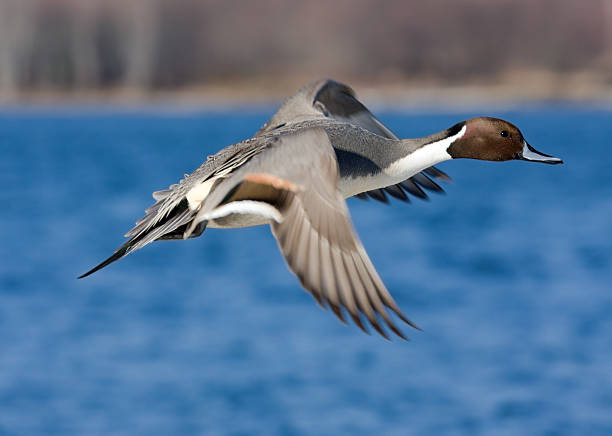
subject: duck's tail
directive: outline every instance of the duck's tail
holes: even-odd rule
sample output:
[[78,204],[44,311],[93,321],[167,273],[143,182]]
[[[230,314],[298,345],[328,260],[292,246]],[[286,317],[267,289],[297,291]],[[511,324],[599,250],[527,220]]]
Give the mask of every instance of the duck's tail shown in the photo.
[[[129,240],[120,247],[108,258],[87,272],[78,277],[80,279],[88,276],[136,250],[156,240],[176,240],[185,238],[185,230],[190,226],[195,214],[187,207],[186,201],[180,202],[168,215],[149,228],[144,226],[135,228],[136,232],[133,231],[127,234],[132,236]],[[189,238],[199,237],[205,230],[207,222],[203,221],[196,226],[194,230],[189,236]]]

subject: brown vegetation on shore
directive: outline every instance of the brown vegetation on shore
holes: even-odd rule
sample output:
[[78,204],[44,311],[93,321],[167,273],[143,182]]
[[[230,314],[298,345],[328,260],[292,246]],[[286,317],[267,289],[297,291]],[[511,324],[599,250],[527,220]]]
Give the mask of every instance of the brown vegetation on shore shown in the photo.
[[610,99],[612,84],[612,0],[453,0],[388,0],[384,2],[364,0],[312,1],[128,0],[1,0],[0,5],[0,101],[19,101],[30,98],[147,98],[158,96],[201,96],[237,99],[275,98],[293,91],[297,85],[327,75],[365,86],[374,83],[389,96],[436,100],[442,92],[504,99],[555,98],[584,99]]

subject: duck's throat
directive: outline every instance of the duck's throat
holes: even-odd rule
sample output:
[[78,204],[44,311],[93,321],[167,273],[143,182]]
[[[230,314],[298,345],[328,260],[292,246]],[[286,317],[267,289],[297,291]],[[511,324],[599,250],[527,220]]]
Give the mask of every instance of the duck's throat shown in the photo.
[[456,134],[434,140],[411,151],[410,148],[415,146],[410,140],[401,141],[408,149],[408,154],[394,162],[387,168],[383,171],[390,177],[402,181],[416,174],[425,169],[444,161],[452,159],[452,157],[447,151],[450,145],[464,135],[466,130],[465,124]]

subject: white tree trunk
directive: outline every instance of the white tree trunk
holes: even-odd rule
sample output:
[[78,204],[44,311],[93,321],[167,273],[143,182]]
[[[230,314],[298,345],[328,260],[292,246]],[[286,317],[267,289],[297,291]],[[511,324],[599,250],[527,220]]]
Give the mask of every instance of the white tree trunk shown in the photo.
[[99,85],[99,73],[98,56],[95,38],[96,38],[96,23],[99,11],[97,6],[99,2],[98,0],[81,0],[76,5],[75,16],[73,26],[71,53],[72,62],[74,70],[75,84],[75,88],[82,89],[96,89]]
[[35,26],[36,14],[33,0],[0,0],[0,101],[12,100],[18,95],[20,78],[25,72],[25,61],[30,48],[31,36],[27,31]]
[[125,6],[123,21],[125,30],[126,44],[125,50],[126,74],[124,84],[127,89],[145,90],[152,85],[152,72],[155,67],[156,42],[159,8],[159,0],[134,0]]

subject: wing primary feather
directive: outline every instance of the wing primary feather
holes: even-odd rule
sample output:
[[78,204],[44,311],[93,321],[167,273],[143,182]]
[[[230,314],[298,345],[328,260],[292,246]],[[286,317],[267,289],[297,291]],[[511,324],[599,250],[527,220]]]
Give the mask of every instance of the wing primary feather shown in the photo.
[[425,169],[423,172],[432,177],[437,179],[446,181],[447,182],[452,182],[452,178],[447,174],[434,166],[431,167]]
[[420,173],[411,178],[412,181],[415,182],[424,188],[432,192],[439,194],[443,194],[445,193],[442,187],[441,187],[436,183],[424,174]]
[[[381,317],[385,322],[394,332],[398,330],[393,324],[382,302],[378,296],[376,285],[372,279],[370,271],[371,266],[367,260],[361,256],[365,253],[354,253],[352,255],[358,272],[359,272],[362,281],[366,290],[366,295],[368,299],[370,306],[374,309],[374,313]],[[404,334],[398,334],[399,337],[405,338]],[[386,338],[389,339],[386,335],[382,335]],[[373,324],[376,329],[377,324]],[[379,329],[376,330],[380,332]]]
[[319,251],[319,236],[311,227],[308,233],[309,245],[306,264],[306,275],[309,285],[308,289],[310,289],[312,293],[317,295],[323,306],[325,309],[325,304],[327,300],[320,287],[321,279],[321,273]]
[[417,183],[415,183],[412,179],[408,179],[404,181],[399,184],[407,191],[411,194],[423,200],[428,200],[428,197],[426,193],[421,189]]
[[387,339],[389,339],[385,332],[380,327],[368,299],[366,290],[362,281],[360,273],[358,271],[359,267],[355,263],[354,258],[351,253],[345,253],[345,264],[348,268],[354,294],[355,295],[357,304],[360,310],[368,320],[371,326],[380,334]]
[[397,304],[384,285],[380,277],[374,268],[373,269],[369,270],[371,279],[372,279],[376,287],[379,297],[383,301],[384,305],[390,309],[404,322],[417,330],[421,331],[423,330],[403,315]]
[[384,188],[385,192],[395,198],[405,202],[410,202],[410,200],[402,188],[401,185],[391,185]]
[[372,279],[375,283],[379,296],[387,308],[388,307],[390,309],[404,322],[417,330],[421,331],[423,330],[403,315],[397,304],[384,285],[382,281],[375,270],[372,270],[370,275]]
[[342,258],[350,285],[351,298],[356,307],[356,314],[352,317],[355,323],[364,331],[370,334],[361,320],[360,315],[361,313],[369,320],[372,316],[365,307],[362,307],[362,299],[360,296],[360,288],[359,283],[356,283],[358,276],[353,264],[349,253],[345,252],[341,252]]
[[376,190],[367,191],[366,194],[370,197],[380,202],[387,204],[389,203],[389,201],[384,192],[382,189],[374,189]]
[[331,246],[331,258],[334,270],[336,273],[335,275],[340,298],[342,305],[347,311],[355,323],[360,329],[369,334],[369,333],[365,328],[361,319],[353,296],[349,277],[348,277],[346,268],[339,248],[335,246]]
[[[300,239],[299,239],[301,232],[302,222],[293,218],[292,216],[288,216],[284,219],[293,219],[295,225],[291,226],[277,226],[276,231],[279,235],[278,239],[280,243],[281,249],[289,265],[297,265],[297,261],[296,256],[297,256]],[[295,216],[295,213],[291,214]]]
[[323,300],[312,283],[312,276],[309,270],[309,256],[311,239],[308,225],[303,210],[298,205],[297,199],[293,198],[290,208],[295,210],[295,222],[301,223],[301,227],[297,236],[296,253],[293,270],[298,276],[302,285],[313,297],[322,308],[326,308]]
[[423,331],[419,326],[414,323],[404,316],[397,306],[394,308],[395,307],[390,307],[391,310],[404,322],[410,326],[416,329],[416,330]]
[[[398,329],[392,321],[386,309],[385,299],[381,297],[383,292],[389,293],[388,292],[385,287],[372,264],[370,262],[366,257],[361,257],[361,262],[363,266],[362,271],[367,275],[373,291],[367,294],[374,307],[377,314],[382,317],[389,328],[400,337],[405,340],[408,340],[404,334]],[[363,250],[362,256],[366,256]]]
[[321,288],[324,292],[328,303],[338,318],[344,323],[346,322],[340,308],[340,300],[336,283],[335,273],[331,258],[331,250],[330,243],[324,235],[327,235],[329,231],[328,222],[326,219],[323,224],[328,228],[323,228],[321,233],[319,236],[319,245],[320,251],[319,258],[321,266]]

